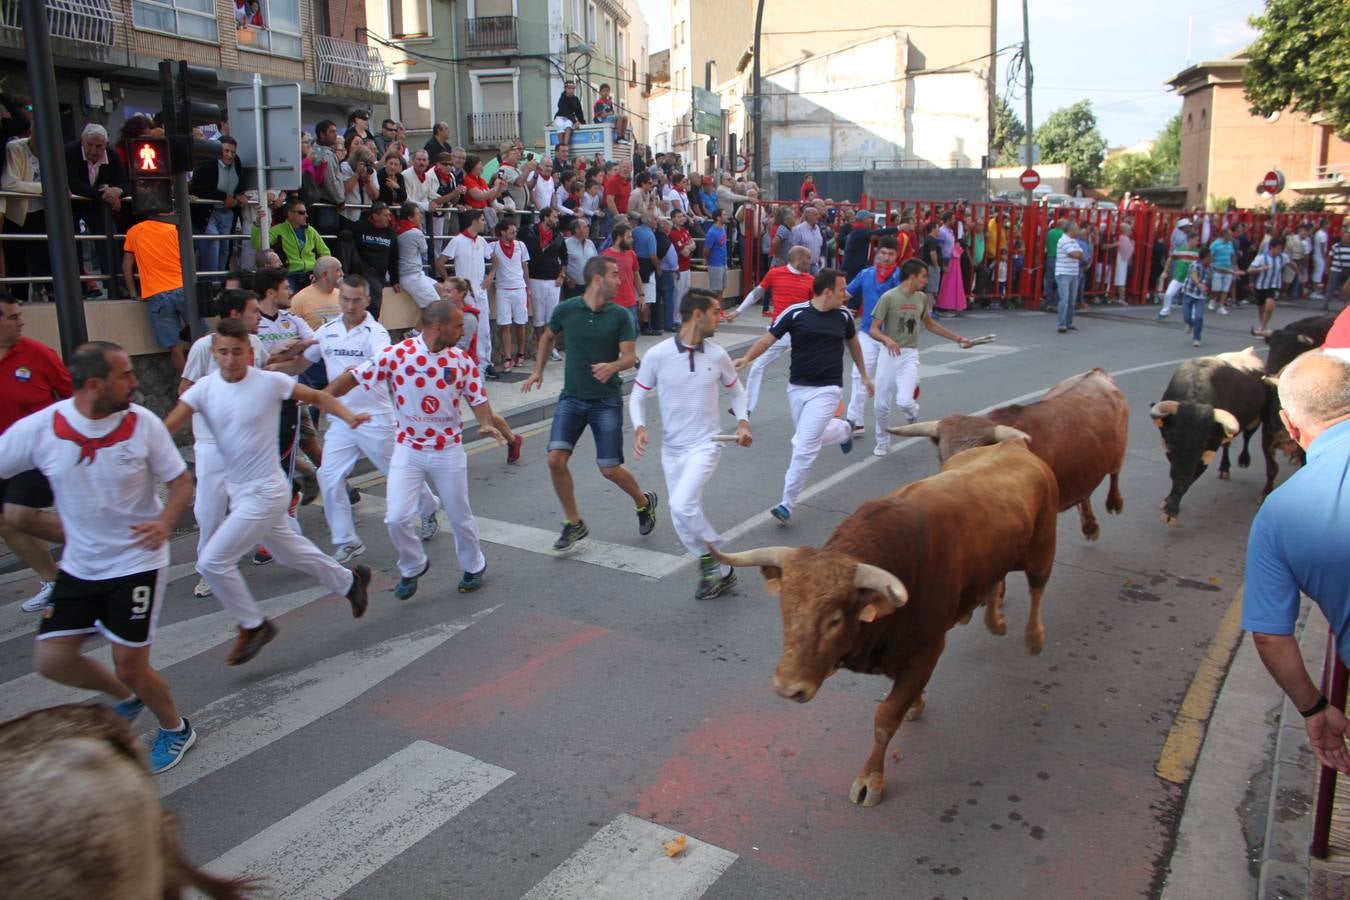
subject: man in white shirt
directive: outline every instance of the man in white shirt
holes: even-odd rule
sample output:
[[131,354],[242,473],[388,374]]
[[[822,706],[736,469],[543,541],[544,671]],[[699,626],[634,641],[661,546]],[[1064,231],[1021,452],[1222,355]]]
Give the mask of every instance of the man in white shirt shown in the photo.
[[240,633],[225,663],[236,666],[250,660],[278,634],[275,626],[263,616],[238,567],[239,560],[249,549],[264,541],[275,560],[312,576],[333,593],[345,595],[354,617],[362,617],[368,605],[369,566],[341,567],[290,526],[289,517],[291,487],[281,467],[277,451],[276,425],[283,400],[292,399],[318,406],[354,428],[370,418],[367,413],[354,413],[330,396],[302,386],[283,373],[258,370],[251,366],[253,356],[244,324],[226,318],[218,323],[212,346],[219,369],[196,383],[183,394],[164,422],[172,435],[183,428],[194,413],[199,413],[216,436],[218,451],[227,471],[229,512],[198,558],[196,569],[207,581],[223,607],[237,619]]
[[[148,705],[161,726],[150,752],[151,772],[158,773],[174,766],[197,739],[191,725],[179,715],[166,681],[150,664],[150,653],[164,592],[169,554],[168,538],[192,499],[192,478],[164,426],[152,412],[130,401],[139,384],[128,355],[115,343],[95,342],[80,346],[68,361],[74,395],[25,417],[0,435],[0,479],[36,468],[50,481],[66,539],[50,606],[39,627],[34,666],[39,674],[61,683],[118,697],[116,711],[131,721]],[[98,634],[110,642],[115,672],[80,651],[87,637]],[[156,494],[157,482],[169,485],[168,502],[162,506]]]
[[496,316],[501,335],[503,363],[503,371],[509,371],[516,366],[525,364],[526,326],[529,319],[528,286],[530,254],[524,243],[516,240],[517,226],[514,218],[503,218],[496,225],[497,242],[492,246],[492,262],[488,280],[496,284]]
[[584,291],[584,271],[587,262],[599,254],[594,242],[589,237],[591,226],[590,220],[578,215],[570,223],[570,232],[564,241],[567,254],[567,264],[565,272],[563,298],[578,296]]
[[1324,292],[1329,255],[1329,238],[1325,219],[1318,219],[1315,224],[1315,230],[1312,235],[1311,278],[1312,290],[1311,299],[1325,299]]
[[554,180],[552,161],[546,156],[538,161],[533,172],[527,176],[527,184],[530,188],[534,207],[540,213],[548,209],[559,209],[566,192]]
[[333,380],[326,391],[339,398],[355,388],[365,392],[393,392],[397,434],[388,472],[386,524],[399,557],[398,566],[401,578],[393,594],[402,601],[415,595],[420,577],[428,571],[430,562],[409,521],[429,480],[434,481],[448,518],[462,575],[457,588],[462,594],[480,589],[487,565],[468,498],[467,457],[463,449],[459,399],[466,400],[479,425],[479,435],[505,440],[492,421],[492,412],[477,366],[466,352],[455,347],[463,335],[463,311],[443,299],[421,309],[420,335],[383,349],[373,359]]
[[746,406],[747,398],[729,354],[711,339],[717,327],[721,301],[711,292],[695,288],[685,294],[680,304],[681,326],[677,334],[645,352],[628,404],[635,433],[634,458],[641,458],[650,442],[645,415],[645,400],[653,391],[658,392],[662,425],[662,468],[665,475],[674,527],[682,543],[700,561],[700,580],[694,596],[700,600],[716,598],[736,584],[736,576],[729,566],[718,566],[707,547],[721,544],[721,537],[708,521],[703,508],[703,493],[720,457],[721,444],[712,439],[719,431],[720,412],[719,391],[729,392],[733,413],[737,417],[736,444],[747,448],[752,442]]
[[482,210],[468,209],[460,214],[461,232],[449,241],[434,262],[438,281],[447,275],[445,261],[450,260],[454,265],[454,274],[468,281],[472,290],[473,304],[482,311],[478,324],[479,345],[484,363],[483,374],[489,378],[495,375],[491,362],[492,354],[488,292],[490,280],[487,276],[487,262],[492,256],[492,247],[481,237],[484,221]]
[[[394,413],[392,400],[387,390],[353,394],[347,405],[351,410],[370,414],[370,420],[358,428],[352,428],[339,418],[331,416],[325,438],[324,462],[317,474],[327,524],[337,551],[333,558],[340,564],[347,564],[366,550],[356,531],[345,480],[362,454],[387,476],[394,443]],[[339,287],[341,315],[318,329],[317,343],[305,351],[308,361],[324,364],[328,383],[372,359],[391,343],[388,331],[369,314],[369,285],[362,276],[354,275],[346,277]],[[428,541],[439,529],[436,498],[424,487],[419,499],[420,537]]]
[[438,198],[439,180],[430,170],[432,162],[426,150],[418,150],[413,154],[411,166],[402,172],[402,176],[408,201],[417,204],[424,214],[429,216],[433,202]]

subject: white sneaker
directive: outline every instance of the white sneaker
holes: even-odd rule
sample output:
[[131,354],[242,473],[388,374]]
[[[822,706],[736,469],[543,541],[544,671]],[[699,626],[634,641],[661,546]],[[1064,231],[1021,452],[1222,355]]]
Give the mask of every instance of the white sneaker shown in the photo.
[[35,613],[43,610],[50,605],[50,598],[54,589],[54,582],[39,580],[40,587],[38,593],[22,602],[21,608],[24,612]]
[[879,445],[873,448],[872,455],[881,458],[887,456],[889,453],[889,446],[883,446]]
[[355,558],[365,552],[366,548],[362,542],[358,542],[340,547],[333,557],[334,561],[340,564],[344,565],[350,562]]
[[1230,314],[1229,310],[1227,306],[1220,306],[1218,309],[1219,314],[1226,316]]
[[1212,300],[1208,302],[1208,307],[1207,307],[1209,311],[1215,311],[1216,307],[1216,303]]
[[212,588],[204,578],[198,581],[193,590],[193,596],[197,598],[202,599],[212,596],[213,592]]
[[562,361],[563,357],[562,353],[555,348],[550,351],[550,359],[555,362]]
[[434,513],[427,516],[422,516],[420,520],[419,536],[422,541],[428,541],[438,533],[440,526],[438,515]]

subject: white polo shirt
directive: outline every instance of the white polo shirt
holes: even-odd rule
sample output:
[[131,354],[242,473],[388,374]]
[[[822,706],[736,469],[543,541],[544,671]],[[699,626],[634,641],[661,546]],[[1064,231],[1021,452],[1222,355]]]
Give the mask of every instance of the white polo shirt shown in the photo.
[[746,417],[746,398],[730,356],[721,346],[708,339],[693,348],[686,346],[675,336],[660,343],[643,354],[639,370],[629,402],[630,415],[634,428],[645,426],[645,402],[647,395],[654,391],[658,392],[661,416],[663,449],[687,450],[705,442],[720,430],[719,390],[731,391],[734,415],[739,419]]
[[[347,328],[342,317],[331,320],[320,327],[316,333],[318,343],[305,350],[305,358],[311,362],[323,361],[328,381],[334,381],[347,371],[355,369],[373,358],[392,343],[388,331],[367,312],[363,321],[352,329]],[[388,391],[355,390],[349,393],[344,402],[353,412],[365,412],[373,416],[393,416],[393,402]]]
[[449,240],[440,254],[454,264],[454,274],[469,281],[475,299],[485,303],[487,298],[482,286],[486,276],[486,262],[491,256],[492,250],[488,242],[480,236],[472,238],[462,233]]

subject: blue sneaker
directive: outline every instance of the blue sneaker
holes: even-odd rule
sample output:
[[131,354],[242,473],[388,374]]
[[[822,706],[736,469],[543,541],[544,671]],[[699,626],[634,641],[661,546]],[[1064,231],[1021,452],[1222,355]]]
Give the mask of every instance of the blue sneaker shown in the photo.
[[177,765],[185,754],[196,742],[197,734],[185,717],[182,730],[176,732],[160,729],[150,750],[149,759],[151,774],[159,774]]
[[848,436],[844,442],[840,445],[842,452],[846,455],[850,453],[853,448],[854,440],[854,427],[851,421],[845,420],[848,427]]
[[133,696],[116,704],[114,707],[115,712],[130,722],[134,721],[137,717],[144,709],[145,705],[139,697]]
[[422,570],[417,575],[401,577],[394,590],[394,596],[400,600],[405,600],[414,596],[417,591],[419,578],[428,571],[430,563],[429,558]]
[[463,593],[473,592],[481,588],[483,581],[483,577],[486,571],[486,564],[479,572],[464,572],[457,586],[458,592]]
[[779,504],[770,510],[770,515],[777,520],[780,525],[786,525],[790,522],[791,514],[784,504]]

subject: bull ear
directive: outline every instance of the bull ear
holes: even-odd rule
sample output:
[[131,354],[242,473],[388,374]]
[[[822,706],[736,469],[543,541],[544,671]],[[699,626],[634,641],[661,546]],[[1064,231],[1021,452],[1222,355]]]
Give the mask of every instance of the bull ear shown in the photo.
[[877,566],[859,562],[856,567],[854,584],[864,602],[857,613],[860,621],[869,622],[894,612],[908,602],[908,593],[902,581],[892,573]]
[[1150,414],[1156,427],[1162,428],[1166,419],[1175,414],[1178,410],[1180,405],[1178,401],[1170,400],[1164,400],[1156,403],[1150,408]]
[[771,566],[761,566],[760,570],[764,579],[766,591],[775,596],[780,598],[782,591],[782,568]]

